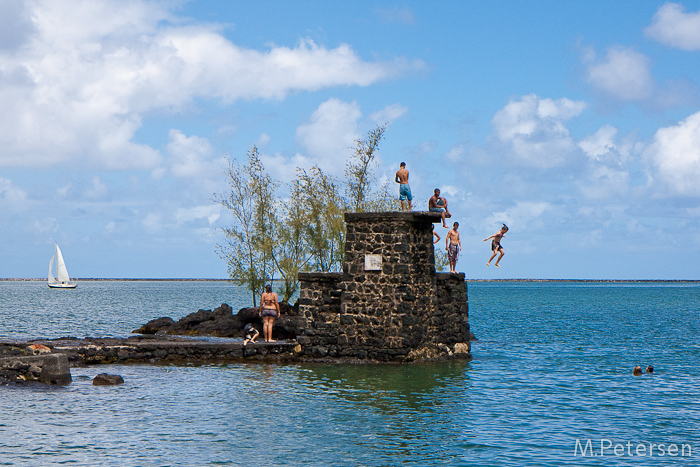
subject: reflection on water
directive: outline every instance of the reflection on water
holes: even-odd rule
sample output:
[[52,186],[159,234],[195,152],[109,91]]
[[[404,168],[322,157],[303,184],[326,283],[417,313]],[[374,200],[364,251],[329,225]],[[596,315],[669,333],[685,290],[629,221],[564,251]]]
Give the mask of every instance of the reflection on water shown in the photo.
[[431,364],[401,365],[312,365],[303,367],[308,371],[301,373],[302,379],[307,379],[318,388],[328,394],[343,398],[353,403],[366,404],[387,413],[424,408],[436,402],[438,393],[441,397],[450,397],[469,392],[468,363],[460,361]]
[[300,374],[302,380],[327,396],[337,399],[332,405],[342,404],[351,414],[350,420],[338,419],[336,426],[355,426],[353,446],[368,464],[383,465],[401,463],[429,465],[445,464],[458,458],[458,453],[465,451],[454,443],[456,439],[469,436],[471,429],[462,409],[467,406],[471,387],[468,376],[469,364],[461,361],[422,365],[369,365],[365,366],[327,365],[305,366],[306,372]]

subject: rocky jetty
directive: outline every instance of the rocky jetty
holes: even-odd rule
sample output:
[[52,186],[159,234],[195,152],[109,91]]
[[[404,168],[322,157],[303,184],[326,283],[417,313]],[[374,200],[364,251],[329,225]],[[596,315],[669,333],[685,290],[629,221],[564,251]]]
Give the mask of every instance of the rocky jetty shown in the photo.
[[[259,342],[243,345],[242,339],[193,338],[159,335],[125,337],[123,338],[63,338],[33,342],[49,349],[50,354],[41,355],[34,358],[48,358],[58,355],[66,358],[66,368],[103,364],[195,364],[228,363],[245,361],[278,362],[295,361],[300,347],[296,341]],[[9,353],[21,352],[28,344],[0,342],[0,356]],[[13,360],[31,358],[17,355]]]
[[[258,330],[262,337],[262,319],[258,313],[258,309],[250,307],[241,309],[235,314],[230,306],[225,303],[213,310],[205,310],[201,309],[176,321],[169,317],[162,317],[151,320],[132,333],[152,336],[156,334],[178,336],[211,336],[225,338],[232,338],[243,337],[243,330],[247,323],[253,324]],[[278,340],[288,340],[295,339],[303,322],[299,317],[298,307],[293,307],[285,302],[280,302],[281,317],[275,320],[274,326],[273,337]]]

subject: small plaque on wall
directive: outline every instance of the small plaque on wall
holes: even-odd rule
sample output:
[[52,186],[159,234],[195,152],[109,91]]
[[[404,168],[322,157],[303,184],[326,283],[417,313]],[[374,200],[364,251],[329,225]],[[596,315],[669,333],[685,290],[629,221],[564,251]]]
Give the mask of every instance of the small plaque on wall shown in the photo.
[[382,255],[374,254],[365,254],[365,271],[382,271]]

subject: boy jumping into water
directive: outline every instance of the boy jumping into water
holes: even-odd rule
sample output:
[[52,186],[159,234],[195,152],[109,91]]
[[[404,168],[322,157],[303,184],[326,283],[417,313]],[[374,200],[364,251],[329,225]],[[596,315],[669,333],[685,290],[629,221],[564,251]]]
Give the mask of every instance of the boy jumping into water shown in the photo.
[[495,267],[500,268],[499,263],[503,257],[505,253],[503,248],[500,244],[501,240],[508,230],[508,228],[504,223],[501,230],[495,234],[483,240],[484,242],[492,238],[491,250],[494,252],[485,265],[490,266],[490,263],[497,254],[500,253],[499,257],[495,263]]
[[409,174],[408,170],[405,168],[406,166],[405,162],[400,162],[400,169],[396,173],[395,181],[400,184],[399,191],[399,197],[401,202],[401,206],[402,212],[404,209],[404,201],[407,200],[408,202],[408,210],[411,211],[412,209],[412,195],[410,187],[408,182]]

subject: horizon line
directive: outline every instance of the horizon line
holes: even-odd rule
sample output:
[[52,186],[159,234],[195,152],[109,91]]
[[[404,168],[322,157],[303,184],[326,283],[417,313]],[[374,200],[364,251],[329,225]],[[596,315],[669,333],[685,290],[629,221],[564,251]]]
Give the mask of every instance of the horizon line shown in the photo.
[[[623,283],[646,282],[700,282],[700,279],[563,279],[521,278],[499,279],[498,278],[486,279],[465,278],[466,282],[600,282]],[[150,281],[191,282],[210,282],[214,281],[221,282],[232,282],[232,279],[222,278],[75,278],[70,281],[75,282],[81,281],[86,282],[113,281]],[[0,278],[0,281],[32,281],[43,282],[47,280],[46,278]],[[280,281],[282,279],[273,279],[272,282]]]

